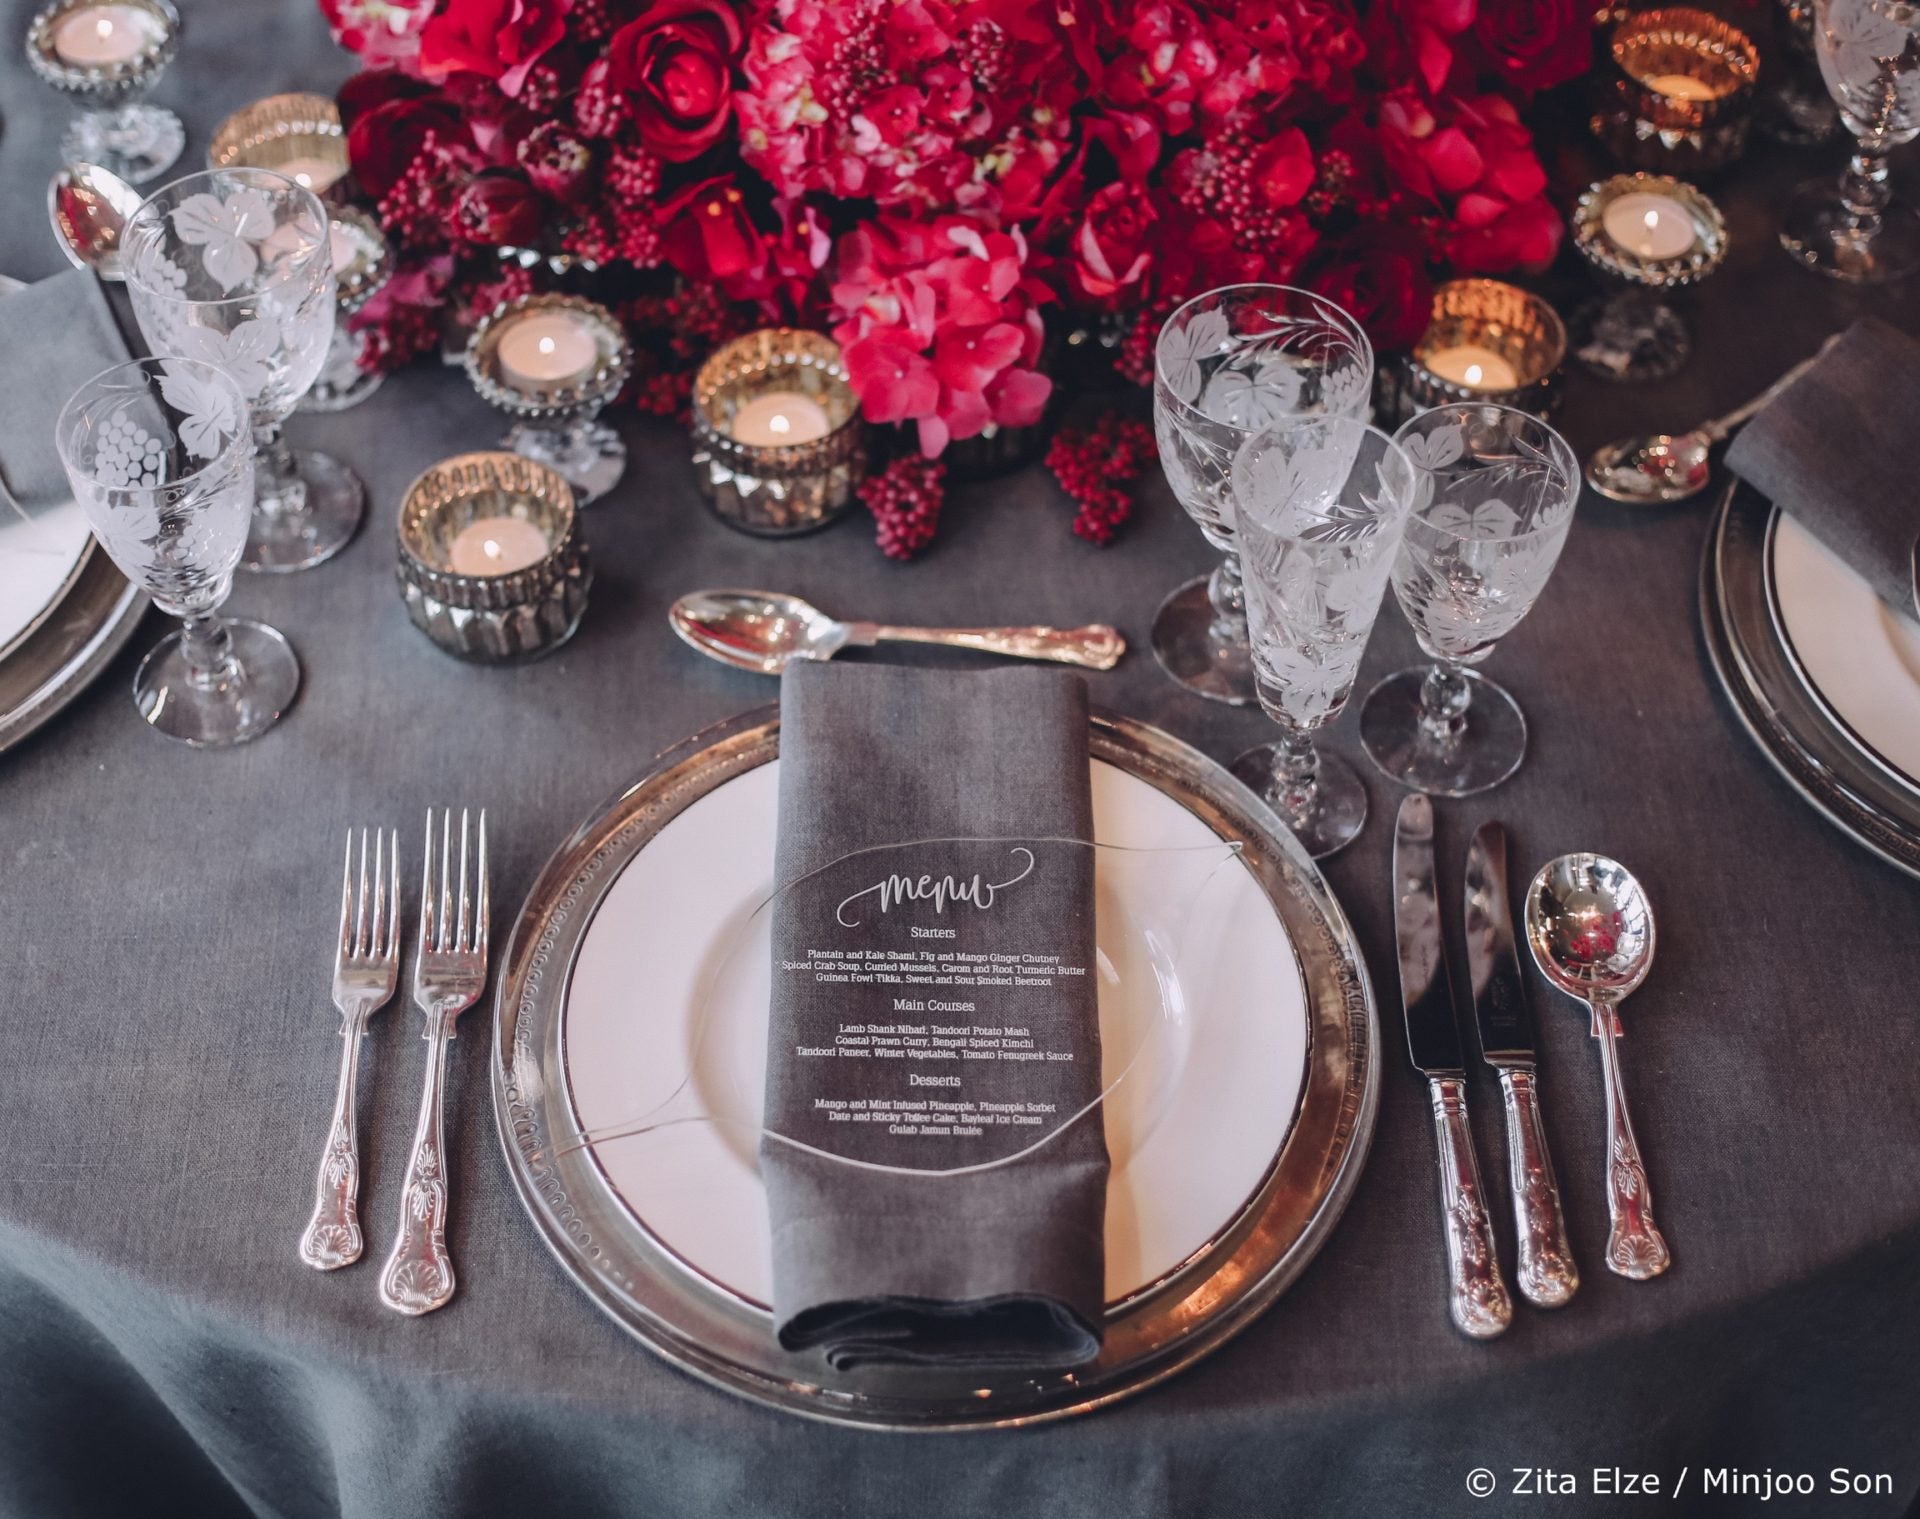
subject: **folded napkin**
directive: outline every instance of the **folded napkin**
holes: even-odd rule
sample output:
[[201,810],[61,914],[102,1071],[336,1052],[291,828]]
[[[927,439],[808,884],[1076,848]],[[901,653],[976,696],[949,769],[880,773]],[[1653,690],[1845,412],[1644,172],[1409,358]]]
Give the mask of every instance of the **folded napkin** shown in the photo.
[[97,277],[89,270],[76,269],[39,281],[0,300],[0,482],[18,505],[29,514],[70,499],[72,492],[55,443],[55,422],[67,402],[87,379],[131,357]]
[[[798,663],[783,678],[774,970],[762,1163],[771,1212],[776,1330],[787,1349],[819,1348],[837,1369],[882,1362],[1043,1370],[1082,1364],[1098,1354],[1104,1301],[1104,1214],[1108,1159],[1099,1107],[1067,1124],[1100,1095],[1092,850],[1092,832],[1085,682],[1064,670],[972,672]],[[1084,973],[999,985],[967,955],[1053,955]],[[1053,1058],[970,1053],[937,1043],[960,1028],[1016,1031]],[[996,1127],[993,1116],[1029,1108],[1052,1113],[1041,1128]],[[925,975],[949,974],[942,985],[901,977],[901,962],[924,950]],[[938,884],[952,877],[960,893],[899,891],[900,880]],[[976,877],[997,890],[967,892]]]
[[1728,467],[1793,516],[1871,585],[1884,602],[1910,614],[1914,612],[1913,553],[1920,530],[1920,495],[1915,492],[1913,450],[1920,439],[1920,342],[1874,318],[1860,319],[1798,379],[1746,426],[1728,451]]

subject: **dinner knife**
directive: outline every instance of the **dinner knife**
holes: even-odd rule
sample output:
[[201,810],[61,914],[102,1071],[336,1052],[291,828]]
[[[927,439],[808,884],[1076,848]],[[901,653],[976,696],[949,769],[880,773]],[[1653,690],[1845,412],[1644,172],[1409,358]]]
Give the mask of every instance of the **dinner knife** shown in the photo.
[[1558,1307],[1569,1301],[1579,1286],[1579,1275],[1568,1241],[1561,1203],[1539,1108],[1535,1035],[1514,936],[1507,876],[1507,837],[1502,823],[1489,820],[1476,831],[1468,851],[1465,880],[1466,945],[1476,1021],[1483,1059],[1498,1072],[1504,1099],[1508,1170],[1518,1249],[1516,1281],[1522,1295],[1541,1307]]
[[1472,1338],[1488,1338],[1503,1332],[1511,1322],[1511,1302],[1500,1272],[1466,1110],[1465,1060],[1444,949],[1435,885],[1432,799],[1417,791],[1403,801],[1397,818],[1394,841],[1395,924],[1403,1003],[1412,1064],[1427,1077],[1438,1145],[1441,1199],[1448,1263],[1449,1310],[1456,1327]]

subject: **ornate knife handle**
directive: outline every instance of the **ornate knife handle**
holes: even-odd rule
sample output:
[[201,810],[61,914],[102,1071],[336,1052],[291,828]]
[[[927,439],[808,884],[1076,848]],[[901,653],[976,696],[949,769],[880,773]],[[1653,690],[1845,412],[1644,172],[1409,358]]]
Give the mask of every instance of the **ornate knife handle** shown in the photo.
[[357,1209],[359,1170],[356,1133],[356,1080],[361,1040],[367,1025],[367,1013],[362,1011],[343,1017],[343,1052],[328,1140],[317,1175],[314,1210],[300,1241],[300,1257],[317,1270],[335,1270],[359,1259],[364,1247]]
[[1511,1302],[1500,1272],[1466,1111],[1463,1077],[1429,1077],[1429,1083],[1439,1155],[1441,1197],[1449,1270],[1449,1309],[1455,1325],[1471,1338],[1482,1339],[1501,1334],[1511,1323]]
[[1671,1263],[1670,1251],[1654,1220],[1646,1172],[1630,1121],[1617,1050],[1620,1028],[1615,1007],[1603,1000],[1592,1000],[1593,1036],[1599,1041],[1608,1102],[1608,1202],[1611,1227],[1606,1256],[1608,1269],[1633,1280],[1645,1280],[1663,1273]]
[[1101,670],[1113,669],[1125,651],[1124,637],[1109,625],[1090,625],[1073,630],[1041,626],[1023,627],[934,629],[872,624],[854,625],[856,642],[901,641],[960,647],[1017,658],[1063,663]]
[[447,1046],[451,1038],[454,1014],[434,1010],[426,1036],[430,1043],[425,1086],[402,1196],[397,1237],[380,1279],[380,1296],[385,1305],[406,1315],[421,1315],[445,1305],[454,1294],[455,1274],[445,1239],[448,1196],[443,1138],[442,1104]]
[[1499,1070],[1506,1119],[1509,1181],[1514,1210],[1518,1255],[1516,1279],[1521,1294],[1543,1308],[1567,1304],[1579,1286],[1579,1277],[1566,1234],[1563,1212],[1538,1103],[1535,1071],[1504,1066]]

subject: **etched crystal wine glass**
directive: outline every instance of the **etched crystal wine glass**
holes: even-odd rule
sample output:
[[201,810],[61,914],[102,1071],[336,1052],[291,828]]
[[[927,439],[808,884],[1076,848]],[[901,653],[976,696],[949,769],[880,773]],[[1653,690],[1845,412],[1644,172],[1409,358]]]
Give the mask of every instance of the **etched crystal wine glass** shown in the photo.
[[1814,46],[1821,72],[1846,127],[1858,141],[1839,183],[1824,178],[1801,185],[1791,198],[1782,224],[1781,243],[1801,263],[1828,276],[1856,283],[1898,278],[1920,266],[1920,219],[1913,207],[1891,196],[1886,158],[1891,149],[1920,135],[1920,4],[1912,0],[1813,0]]
[[197,747],[226,747],[256,737],[280,717],[298,690],[300,667],[284,636],[262,623],[217,618],[247,537],[254,493],[246,397],[231,376],[205,362],[165,356],[115,366],[85,383],[66,405],[55,424],[55,441],[75,494],[97,539],[120,569],[184,627],[161,641],[142,661],[134,680],[135,702],[149,725],[169,737]]
[[256,497],[242,568],[280,572],[305,569],[336,554],[350,539],[364,512],[364,487],[347,467],[324,453],[290,449],[281,432],[285,419],[322,370],[335,322],[336,289],[326,213],[313,193],[273,171],[239,167],[203,172],[174,181],[146,200],[130,218],[121,244],[127,283],[140,327],[152,351],[198,359],[230,372],[248,397],[255,445]]
[[1162,467],[1177,499],[1224,558],[1212,575],[1183,584],[1161,604],[1152,629],[1152,646],[1163,669],[1195,693],[1239,706],[1256,700],[1242,569],[1236,545],[1230,478],[1235,455],[1253,432],[1286,416],[1328,414],[1359,417],[1370,402],[1374,361],[1371,345],[1357,322],[1338,305],[1308,291],[1278,285],[1244,285],[1221,288],[1188,301],[1169,317],[1156,340],[1154,420]]
[[1316,749],[1312,735],[1340,713],[1352,689],[1413,498],[1415,471],[1403,451],[1380,430],[1343,415],[1285,419],[1252,434],[1233,460],[1230,482],[1245,579],[1259,704],[1282,729],[1278,742],[1250,750],[1233,763],[1233,773],[1271,804],[1315,858],[1331,854],[1358,836],[1367,815],[1367,790],[1351,764]]
[[1361,738],[1368,755],[1386,775],[1415,789],[1451,798],[1493,788],[1514,773],[1526,753],[1526,722],[1516,701],[1504,689],[1471,670],[1529,613],[1557,562],[1577,505],[1582,474],[1570,446],[1552,427],[1525,412],[1492,404],[1454,404],[1427,411],[1402,426],[1395,439],[1417,470],[1413,510],[1391,575],[1397,598],[1421,648],[1435,663],[1395,673],[1371,690],[1360,713]]

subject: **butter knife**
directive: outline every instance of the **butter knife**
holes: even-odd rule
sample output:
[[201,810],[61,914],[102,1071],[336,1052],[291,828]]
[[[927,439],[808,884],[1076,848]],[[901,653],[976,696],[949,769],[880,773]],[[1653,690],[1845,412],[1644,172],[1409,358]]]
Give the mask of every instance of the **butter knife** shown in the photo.
[[1580,1285],[1567,1237],[1562,1207],[1539,1108],[1535,1034],[1515,942],[1507,877],[1507,839],[1503,824],[1490,820],[1477,831],[1468,850],[1465,881],[1466,945],[1475,1014],[1483,1059],[1498,1072],[1504,1099],[1508,1169],[1518,1248],[1516,1281],[1522,1295],[1541,1307],[1558,1307],[1568,1302]]
[[1465,1058],[1445,955],[1435,886],[1433,809],[1430,797],[1417,792],[1404,799],[1396,821],[1394,847],[1395,927],[1402,993],[1411,1061],[1428,1080],[1438,1150],[1441,1200],[1447,1253],[1449,1310],[1456,1327],[1472,1338],[1488,1338],[1503,1332],[1511,1322],[1511,1301],[1501,1276],[1466,1109]]

